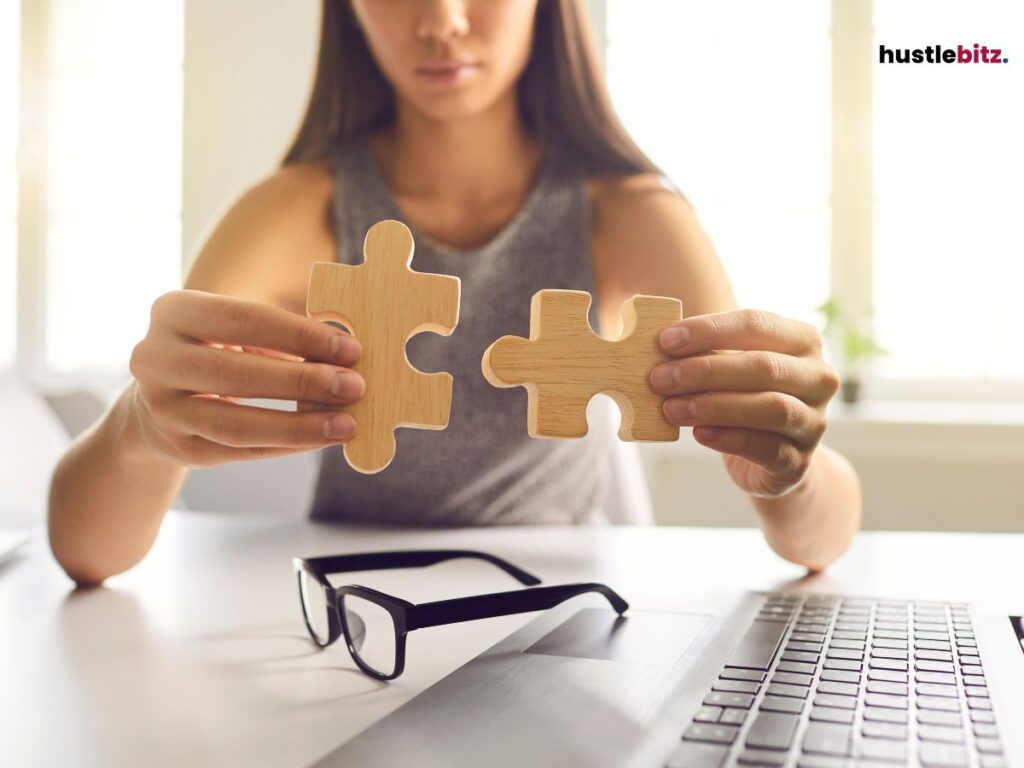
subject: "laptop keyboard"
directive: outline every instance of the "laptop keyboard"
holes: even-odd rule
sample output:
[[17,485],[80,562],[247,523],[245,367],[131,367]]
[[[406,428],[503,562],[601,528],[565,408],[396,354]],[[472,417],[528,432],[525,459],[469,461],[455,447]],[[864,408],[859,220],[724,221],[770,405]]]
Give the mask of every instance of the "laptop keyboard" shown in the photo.
[[1004,768],[1006,764],[967,605],[962,604],[864,599],[833,596],[775,593],[767,595],[757,617],[734,650],[667,763],[668,768],[722,768],[726,766],[768,766],[772,768],[890,768],[899,765],[933,768]]

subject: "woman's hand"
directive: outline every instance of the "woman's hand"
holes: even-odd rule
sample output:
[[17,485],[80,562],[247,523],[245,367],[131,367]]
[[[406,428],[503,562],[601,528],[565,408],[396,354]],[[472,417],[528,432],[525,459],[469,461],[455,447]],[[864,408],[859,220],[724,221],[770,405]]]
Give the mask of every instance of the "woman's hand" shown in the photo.
[[813,326],[761,311],[740,310],[690,317],[660,332],[659,343],[664,352],[679,358],[662,364],[651,372],[653,390],[668,397],[664,405],[665,417],[675,425],[692,427],[696,441],[725,455],[725,465],[734,482],[745,491],[756,496],[776,497],[791,491],[803,478],[826,427],[825,408],[840,386],[835,370],[823,360],[820,334]]
[[352,403],[364,394],[364,381],[349,368],[362,354],[359,342],[343,331],[275,307],[214,294],[185,290],[168,293],[154,302],[148,334],[134,349],[129,367],[133,376],[132,418],[147,449],[159,457],[181,465],[193,467],[293,453],[345,442],[357,427],[348,413],[316,411],[294,412],[255,407],[241,402],[248,398],[265,398],[333,405]]

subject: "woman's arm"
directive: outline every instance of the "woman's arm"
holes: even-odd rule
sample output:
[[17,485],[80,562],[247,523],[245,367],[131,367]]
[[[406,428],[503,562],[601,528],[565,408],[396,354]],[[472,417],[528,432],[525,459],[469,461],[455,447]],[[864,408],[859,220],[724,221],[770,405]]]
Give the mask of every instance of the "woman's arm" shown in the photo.
[[[165,514],[191,467],[276,455],[337,443],[354,430],[354,424],[340,424],[338,433],[330,435],[323,413],[285,413],[245,407],[233,398],[265,396],[333,403],[347,401],[330,389],[337,373],[344,373],[358,355],[358,343],[330,328],[270,304],[301,306],[311,262],[331,259],[333,244],[328,217],[331,187],[329,176],[313,168],[288,168],[244,195],[224,216],[199,253],[183,290],[166,295],[155,302],[149,332],[132,354],[132,380],[100,421],[76,439],[56,468],[50,488],[49,535],[54,556],[73,580],[93,585],[136,564],[151,548]],[[330,362],[330,366],[296,363],[300,358]],[[248,345],[261,348],[261,354],[245,354]],[[267,346],[278,351],[274,358],[264,354]],[[334,419],[352,421],[345,413]]]
[[[662,344],[677,359],[664,367],[672,374],[659,390],[669,396],[665,416],[681,426],[693,426],[695,440],[720,453],[732,480],[749,494],[769,544],[780,556],[814,570],[822,569],[848,546],[860,522],[862,500],[857,474],[844,458],[819,442],[825,428],[824,409],[839,384],[834,372],[821,357],[820,335],[810,326],[764,313],[737,310],[731,287],[711,244],[689,204],[650,175],[592,182],[594,263],[603,330],[613,332],[619,327],[621,303],[636,293],[676,296],[682,300],[686,320],[679,324],[693,334],[693,346]],[[719,350],[743,350],[715,355]]]

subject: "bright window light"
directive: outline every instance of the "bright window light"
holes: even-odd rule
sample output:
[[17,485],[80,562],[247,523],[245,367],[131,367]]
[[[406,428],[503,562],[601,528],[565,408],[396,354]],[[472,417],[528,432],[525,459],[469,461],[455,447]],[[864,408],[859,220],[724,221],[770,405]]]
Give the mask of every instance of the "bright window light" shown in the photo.
[[815,309],[829,295],[831,104],[830,4],[819,0],[719,0],[607,0],[607,77],[614,103],[629,132],[691,201],[727,270],[741,305],[768,310],[817,323]]
[[131,0],[51,0],[48,69],[48,148],[45,184],[46,366],[54,372],[125,369],[133,345],[145,334],[151,303],[158,294],[181,285],[181,188],[183,84],[183,2],[138,3]]
[[17,300],[17,219],[18,181],[16,160],[19,125],[19,113],[20,2],[2,2],[0,6],[0,116],[0,179],[0,369],[13,367],[15,351]]
[[[875,226],[875,323],[882,343],[892,354],[879,364],[880,374],[894,378],[968,378],[1023,377],[1021,301],[1024,288],[1024,185],[1024,4],[1002,0],[977,0],[966,5],[956,0],[888,0],[874,3],[875,52],[874,78]],[[877,47],[913,49],[939,44],[948,49],[961,45],[972,50],[975,43],[1002,48],[1008,64],[877,64]]]

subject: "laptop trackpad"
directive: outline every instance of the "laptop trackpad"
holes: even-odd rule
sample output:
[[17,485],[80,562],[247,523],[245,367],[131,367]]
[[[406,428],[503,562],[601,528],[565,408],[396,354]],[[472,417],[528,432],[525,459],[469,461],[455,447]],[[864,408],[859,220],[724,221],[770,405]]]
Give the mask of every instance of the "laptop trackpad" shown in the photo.
[[693,614],[633,611],[622,617],[607,609],[585,608],[575,614],[526,649],[525,653],[667,665],[674,665],[709,621],[709,616]]

